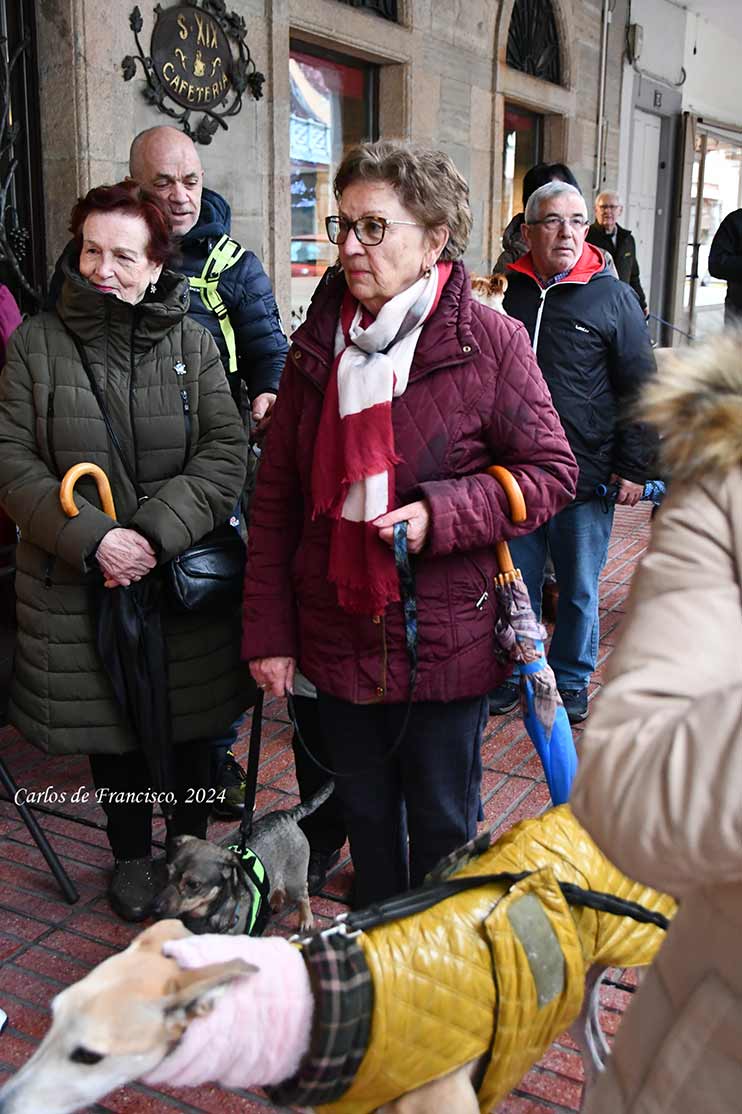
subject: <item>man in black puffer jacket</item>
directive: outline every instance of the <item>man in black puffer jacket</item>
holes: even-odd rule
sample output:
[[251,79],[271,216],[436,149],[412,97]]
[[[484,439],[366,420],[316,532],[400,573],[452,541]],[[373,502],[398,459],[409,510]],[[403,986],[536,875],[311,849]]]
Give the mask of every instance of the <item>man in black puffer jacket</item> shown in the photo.
[[[643,426],[626,418],[642,384],[654,372],[655,363],[643,314],[633,290],[610,274],[601,251],[585,242],[588,224],[584,197],[568,183],[551,182],[534,192],[525,211],[524,235],[530,251],[507,269],[509,285],[504,301],[505,312],[524,323],[580,471],[575,501],[534,532],[509,542],[513,561],[521,570],[537,614],[540,603],[547,543],[553,558],[560,590],[556,626],[548,656],[571,721],[586,719],[588,682],[595,667],[598,644],[598,582],[607,554],[613,516],[594,495],[597,483],[617,484],[619,504],[635,505],[654,464],[656,438]],[[502,686],[489,696],[491,712],[502,712],[513,706],[513,694]]]
[[231,208],[222,196],[203,187],[204,171],[195,145],[189,137],[171,126],[157,126],[140,133],[133,141],[130,153],[130,171],[133,177],[159,194],[169,208],[175,235],[180,237],[178,269],[188,277],[191,294],[189,316],[208,329],[216,341],[235,399],[239,402],[240,380],[247,385],[253,421],[264,427],[274,402],[288,347],[269,279],[257,257],[230,238]]

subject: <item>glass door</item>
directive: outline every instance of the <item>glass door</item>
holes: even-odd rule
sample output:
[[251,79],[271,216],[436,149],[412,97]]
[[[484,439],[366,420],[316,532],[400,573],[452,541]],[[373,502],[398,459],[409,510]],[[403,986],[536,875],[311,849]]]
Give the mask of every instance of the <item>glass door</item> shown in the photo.
[[313,48],[292,44],[289,61],[291,97],[290,125],[291,193],[291,332],[304,319],[310,300],[320,278],[337,257],[337,249],[327,241],[324,217],[336,211],[332,183],[337,168],[346,150],[356,143],[377,137],[377,69],[373,66],[326,52],[314,53]]
[[723,326],[723,309],[726,292],[726,283],[711,276],[708,271],[708,257],[713,238],[724,216],[742,206],[742,134],[738,140],[700,127],[695,139],[689,228],[686,253],[686,274],[684,296],[684,307],[688,313],[689,331],[695,338],[720,331]]
[[522,184],[524,175],[529,169],[542,160],[543,138],[543,116],[507,102],[505,106],[504,127],[503,180],[502,184],[501,225],[502,232],[515,214],[522,212]]

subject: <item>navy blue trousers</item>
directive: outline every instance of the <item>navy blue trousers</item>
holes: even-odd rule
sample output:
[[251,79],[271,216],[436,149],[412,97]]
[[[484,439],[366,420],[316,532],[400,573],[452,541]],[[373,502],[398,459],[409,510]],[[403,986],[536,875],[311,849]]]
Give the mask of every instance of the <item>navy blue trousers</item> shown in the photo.
[[448,702],[421,702],[413,704],[407,731],[396,753],[387,757],[403,723],[406,705],[357,705],[320,693],[318,699],[320,721],[330,766],[345,776],[336,777],[336,794],[342,804],[355,873],[354,905],[359,908],[421,884],[426,874],[440,859],[476,835],[482,770],[480,745],[489,710],[486,697]]

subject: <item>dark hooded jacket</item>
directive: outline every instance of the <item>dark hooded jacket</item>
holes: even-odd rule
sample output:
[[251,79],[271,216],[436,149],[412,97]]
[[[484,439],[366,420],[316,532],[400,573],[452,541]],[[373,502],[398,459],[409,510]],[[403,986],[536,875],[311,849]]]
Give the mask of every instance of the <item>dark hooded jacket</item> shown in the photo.
[[534,272],[530,252],[508,268],[508,287],[503,303],[507,313],[525,324],[556,408],[580,468],[577,496],[581,501],[593,497],[596,485],[608,482],[613,472],[635,483],[645,483],[655,465],[657,439],[644,424],[628,420],[628,414],[644,382],[655,372],[655,362],[643,313],[633,292],[610,274],[600,249],[586,243],[581,257],[567,277],[543,290]]
[[742,319],[742,209],[737,209],[727,215],[722,222],[713,239],[708,258],[708,270],[712,276],[727,281],[727,291],[725,303],[725,321],[739,323]]
[[[494,542],[530,532],[573,498],[576,466],[526,335],[520,324],[473,301],[464,264],[455,263],[436,309],[421,331],[405,392],[391,403],[396,452],[401,459],[395,470],[396,506],[425,498],[432,513],[428,541],[415,562],[419,631],[419,666],[415,700],[447,701],[483,695],[502,680],[508,668],[497,663],[493,650],[494,610],[492,578],[497,569]],[[349,614],[338,605],[335,586],[327,579],[331,521],[327,516],[313,517],[311,478],[314,453],[323,451],[317,433],[331,367],[338,314],[346,286],[343,274],[334,274],[317,289],[307,319],[295,333],[264,450],[251,516],[250,559],[245,591],[243,657],[288,656],[297,658],[304,674],[324,692],[355,703],[404,701],[410,691],[402,606],[391,603],[380,618]],[[510,468],[523,490],[528,516],[524,525],[512,525],[502,486],[484,471],[495,462]]]
[[[288,342],[284,333],[270,281],[256,255],[247,249],[236,264],[224,272],[219,279],[219,293],[227,309],[235,335],[239,378],[245,382],[251,401],[265,391],[276,392],[288,349]],[[224,198],[209,189],[204,189],[199,217],[196,225],[180,240],[178,270],[190,278],[200,276],[210,252],[221,237],[231,232],[231,208]],[[210,331],[216,342],[224,367],[228,368],[227,347],[216,315],[203,304],[199,292],[192,290],[189,315]],[[230,385],[236,398],[240,380]]]
[[[149,540],[162,564],[227,520],[241,490],[245,474],[246,438],[212,338],[187,316],[189,292],[183,276],[164,271],[155,293],[135,306],[99,292],[79,276],[73,251],[61,260],[65,277],[56,312],[44,312],[21,325],[10,340],[7,363],[0,382],[0,503],[21,529],[16,578],[18,635],[9,718],[30,741],[53,753],[121,753],[135,748],[135,741],[119,710],[97,652],[93,587],[101,581],[93,555],[103,536],[117,524],[135,529]],[[184,614],[166,617],[169,691],[175,742],[218,736],[244,707],[243,673],[239,663],[239,614],[230,619]],[[67,519],[59,503],[59,481],[67,469],[84,460],[100,465],[110,478],[118,521],[103,514],[92,480],[81,479],[75,495],[80,515]],[[109,437],[73,341],[63,323],[81,340],[130,466],[149,498],[141,504]],[[190,410],[190,449],[182,393],[186,391]]]
[[515,262],[529,250],[522,236],[522,228],[524,221],[524,213],[518,213],[509,222],[502,235],[502,242],[503,248],[493,268],[493,273],[505,273],[509,265]]

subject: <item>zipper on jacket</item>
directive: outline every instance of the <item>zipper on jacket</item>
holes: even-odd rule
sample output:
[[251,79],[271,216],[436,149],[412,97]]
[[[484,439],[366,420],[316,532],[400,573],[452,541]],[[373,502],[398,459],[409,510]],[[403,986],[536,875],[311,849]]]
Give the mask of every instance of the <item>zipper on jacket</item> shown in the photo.
[[474,604],[475,608],[481,611],[489,599],[489,579],[486,573],[475,559],[471,555],[467,555],[467,559],[473,564],[482,579],[483,585],[483,589],[481,594]]
[[532,347],[535,355],[537,352],[538,343],[542,316],[546,295],[548,291],[567,284],[578,285],[587,285],[590,279],[583,281],[565,278],[549,287],[543,288],[539,286],[540,290],[540,297],[535,326]]
[[187,390],[183,388],[179,392],[182,404],[185,429],[185,444],[184,469],[190,457],[191,442],[192,438],[192,422],[189,398]]
[[388,651],[386,635],[386,626],[385,615],[380,615],[380,630],[382,649],[381,671],[380,682],[376,692],[376,695],[379,701],[383,702],[385,698],[387,689],[388,657]]
[[[138,468],[139,458],[134,417],[134,409],[133,405],[134,397],[135,359],[134,342],[137,322],[136,315],[136,310],[133,310],[130,340],[130,374],[129,397],[129,406],[133,455],[133,475],[138,486],[139,484],[139,473]],[[137,501],[139,505],[146,500],[148,496],[137,496]]]
[[47,406],[47,416],[46,420],[47,434],[47,446],[51,463],[55,471],[58,472],[55,456],[54,443],[54,423],[55,401],[55,392],[53,388],[49,394]]
[[532,345],[534,354],[537,354],[539,336],[542,316],[545,300],[545,298],[549,288],[542,288],[541,291],[534,332],[533,344]]

